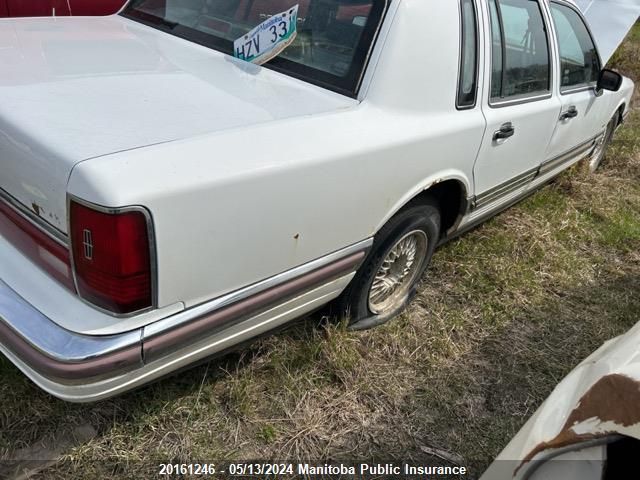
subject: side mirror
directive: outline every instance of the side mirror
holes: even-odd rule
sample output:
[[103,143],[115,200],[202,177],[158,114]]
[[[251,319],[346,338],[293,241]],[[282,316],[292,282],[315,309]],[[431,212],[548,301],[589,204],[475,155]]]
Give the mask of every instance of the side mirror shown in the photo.
[[600,73],[599,78],[597,84],[597,91],[607,90],[617,92],[621,88],[623,81],[623,76],[616,72],[608,69],[603,69]]

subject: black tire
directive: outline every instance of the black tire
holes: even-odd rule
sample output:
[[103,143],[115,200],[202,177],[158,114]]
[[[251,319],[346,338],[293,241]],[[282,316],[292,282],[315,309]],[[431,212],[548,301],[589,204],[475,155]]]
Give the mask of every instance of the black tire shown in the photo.
[[617,113],[609,122],[606,127],[602,141],[596,148],[596,151],[588,158],[587,167],[591,173],[595,173],[600,167],[606,156],[608,148],[613,139],[616,128],[618,125],[619,116]]
[[[403,311],[415,294],[415,289],[430,262],[440,237],[440,212],[437,200],[430,198],[426,198],[409,204],[393,217],[389,221],[375,236],[373,246],[367,257],[350,284],[337,302],[340,318],[349,320],[349,329],[356,330],[362,330],[372,328],[386,323]],[[379,270],[390,251],[405,235],[418,230],[425,232],[427,240],[426,251],[419,263],[419,269],[407,293],[393,310],[379,314],[372,312],[369,306],[369,296],[372,285]]]

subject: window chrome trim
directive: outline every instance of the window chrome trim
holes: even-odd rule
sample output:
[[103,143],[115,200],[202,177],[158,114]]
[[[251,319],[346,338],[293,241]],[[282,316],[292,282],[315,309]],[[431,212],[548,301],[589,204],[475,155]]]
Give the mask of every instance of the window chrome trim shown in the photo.
[[481,51],[480,26],[480,18],[478,6],[476,0],[470,0],[473,7],[474,14],[475,40],[475,60],[474,83],[474,99],[472,104],[466,105],[461,105],[460,102],[461,89],[463,81],[464,47],[465,38],[464,29],[465,25],[463,7],[463,0],[458,0],[460,25],[460,40],[459,49],[460,59],[458,67],[458,81],[456,95],[456,110],[471,110],[475,108],[478,103],[480,76],[480,56]]
[[[158,264],[156,238],[153,218],[150,211],[143,206],[137,205],[122,207],[107,207],[90,202],[68,193],[67,196],[67,227],[69,234],[68,246],[71,263],[71,268],[74,285],[78,296],[84,303],[96,310],[111,316],[117,319],[124,319],[134,317],[149,312],[158,308]],[[92,209],[101,213],[112,215],[131,212],[143,213],[146,222],[149,245],[149,252],[151,276],[151,305],[142,309],[132,312],[124,314],[114,312],[96,305],[82,297],[78,285],[76,270],[76,264],[74,258],[71,231],[71,201]]]
[[[543,92],[537,92],[530,95],[526,94],[504,98],[491,96],[492,88],[493,74],[489,75],[488,102],[489,108],[501,108],[545,100],[553,97],[553,92],[555,77],[555,71],[552,59],[553,57],[551,48],[551,44],[549,19],[547,18],[545,9],[539,0],[529,0],[534,2],[538,5],[544,28],[546,39],[549,68],[548,81],[548,90]],[[502,87],[504,87],[506,72],[504,65],[504,60],[506,56],[506,46],[503,21],[500,9],[500,0],[495,0],[497,13],[500,26],[500,31],[503,61],[502,68]],[[491,8],[487,0],[487,9],[489,21],[490,40],[489,57],[489,69],[493,73],[493,42],[491,14]]]
[[68,236],[48,223],[29,209],[6,191],[0,188],[0,201],[4,202],[16,212],[38,229],[60,245],[64,247],[68,247]]
[[[505,27],[499,0],[495,0],[496,14],[497,15],[500,33],[501,47],[501,76],[500,93],[502,94],[506,78],[505,62],[507,57]],[[491,72],[489,90],[490,100],[491,102],[492,96],[491,98],[493,75],[493,60],[492,58],[491,67]],[[492,29],[491,13],[491,9],[489,5],[489,17],[491,29]],[[493,33],[491,30],[491,45],[493,46]],[[491,55],[493,55],[493,48],[491,50]]]
[[588,91],[595,91],[597,86],[597,82],[591,82],[588,84],[582,84],[563,89],[562,87],[560,90],[560,95],[568,95],[581,92]]
[[491,102],[490,100],[489,106],[492,108],[501,108],[511,106],[524,104],[548,99],[552,98],[553,94],[551,92],[547,92],[543,94],[531,95],[525,95],[514,97],[496,102]]

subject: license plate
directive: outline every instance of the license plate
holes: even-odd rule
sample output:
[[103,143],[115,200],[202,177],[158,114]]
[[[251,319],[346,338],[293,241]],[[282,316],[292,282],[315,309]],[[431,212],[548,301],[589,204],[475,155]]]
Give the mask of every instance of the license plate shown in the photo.
[[262,64],[270,60],[279,54],[293,42],[297,34],[297,28],[298,4],[285,11],[270,17],[247,33],[234,41],[234,57],[257,64]]

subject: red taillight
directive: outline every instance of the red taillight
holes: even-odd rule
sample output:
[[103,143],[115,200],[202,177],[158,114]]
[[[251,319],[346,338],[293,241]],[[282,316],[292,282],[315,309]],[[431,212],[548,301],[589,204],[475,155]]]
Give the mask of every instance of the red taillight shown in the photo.
[[152,306],[152,284],[150,242],[147,217],[141,210],[132,210],[115,213],[104,213],[71,200],[70,207],[70,233],[77,287],[79,295],[84,299],[104,309],[120,314],[132,313]]

